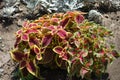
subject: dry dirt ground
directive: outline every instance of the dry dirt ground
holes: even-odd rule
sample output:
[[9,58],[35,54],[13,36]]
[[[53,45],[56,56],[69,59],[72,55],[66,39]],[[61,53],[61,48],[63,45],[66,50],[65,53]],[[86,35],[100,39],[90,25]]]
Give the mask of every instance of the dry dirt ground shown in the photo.
[[[21,27],[16,26],[18,25],[13,24],[6,27],[3,27],[0,23],[0,80],[13,80],[11,79],[12,75],[11,74],[13,70],[14,70],[16,65],[14,63],[11,59],[9,53],[10,49],[12,49],[15,41],[15,35],[14,33]],[[104,19],[102,21],[102,25],[106,26],[108,28],[113,31],[114,37],[109,39],[109,43],[111,43],[115,45],[116,50],[120,52],[120,11],[116,12],[115,14],[115,12],[103,14],[104,15]],[[110,80],[120,80],[120,58],[118,58],[118,59],[114,61],[110,66],[109,64],[107,71],[109,74],[109,76]]]

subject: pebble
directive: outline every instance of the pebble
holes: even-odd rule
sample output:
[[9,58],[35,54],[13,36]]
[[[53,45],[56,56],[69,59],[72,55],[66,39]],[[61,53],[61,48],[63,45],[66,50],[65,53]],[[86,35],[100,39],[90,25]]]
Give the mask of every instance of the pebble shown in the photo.
[[0,43],[2,43],[2,37],[0,37]]
[[2,76],[2,74],[4,70],[5,69],[0,68],[0,76]]
[[5,69],[0,68],[0,72],[1,74],[4,70]]
[[1,47],[4,47],[6,45],[2,44]]

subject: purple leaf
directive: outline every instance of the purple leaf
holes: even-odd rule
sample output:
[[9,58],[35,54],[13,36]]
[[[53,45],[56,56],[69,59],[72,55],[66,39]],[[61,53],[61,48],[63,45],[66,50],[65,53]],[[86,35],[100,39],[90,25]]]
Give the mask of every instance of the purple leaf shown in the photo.
[[47,47],[50,43],[52,40],[52,36],[51,35],[47,35],[43,37],[42,40],[42,47]]
[[64,30],[58,30],[57,34],[61,39],[65,39],[67,36],[67,32]]

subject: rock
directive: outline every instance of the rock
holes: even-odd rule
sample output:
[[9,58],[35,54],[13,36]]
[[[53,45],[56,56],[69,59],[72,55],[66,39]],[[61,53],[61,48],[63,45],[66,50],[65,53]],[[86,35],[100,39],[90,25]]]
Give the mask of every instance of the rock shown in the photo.
[[12,6],[13,7],[7,7],[3,8],[3,16],[6,17],[10,17],[13,13],[15,10],[16,9]]
[[88,19],[91,21],[93,21],[100,24],[101,22],[102,24],[102,19],[103,17],[101,13],[95,10],[90,10],[88,15]]
[[5,69],[0,68],[0,72],[1,74],[4,70]]
[[24,20],[20,19],[18,19],[17,25],[20,27],[22,27]]

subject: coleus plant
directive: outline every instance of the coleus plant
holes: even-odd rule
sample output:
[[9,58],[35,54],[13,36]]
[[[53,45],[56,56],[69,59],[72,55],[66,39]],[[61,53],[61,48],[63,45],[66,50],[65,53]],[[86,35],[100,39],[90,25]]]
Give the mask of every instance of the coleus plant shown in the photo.
[[14,49],[10,52],[12,59],[18,62],[19,64],[19,68],[23,76],[26,76],[28,72],[37,77],[39,77],[39,64],[48,65],[51,67],[56,66],[60,68],[65,69],[67,70],[70,77],[73,76],[77,75],[79,77],[86,78],[90,77],[91,73],[93,72],[97,75],[101,74],[106,69],[107,63],[111,63],[115,58],[119,57],[118,53],[110,46],[109,47],[106,43],[105,38],[112,35],[110,30],[109,30],[103,26],[101,26],[92,22],[90,22],[82,16],[86,13],[84,13],[79,11],[69,11],[65,13],[56,13],[42,16],[36,20],[24,22],[23,27],[19,30],[16,33],[16,41],[14,47]]

